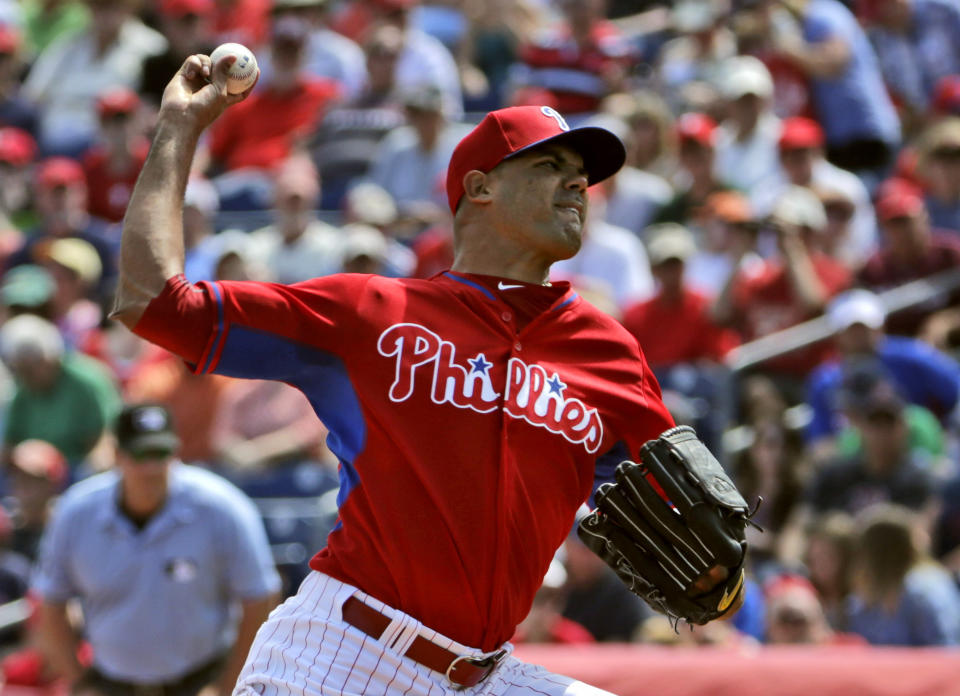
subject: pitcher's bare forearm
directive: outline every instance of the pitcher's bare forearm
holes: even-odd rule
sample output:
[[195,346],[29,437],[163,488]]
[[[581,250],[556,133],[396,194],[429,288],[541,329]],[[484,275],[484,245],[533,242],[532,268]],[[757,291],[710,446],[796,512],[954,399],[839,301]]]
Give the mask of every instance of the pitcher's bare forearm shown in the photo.
[[171,119],[165,121],[161,119],[151,150],[133,192],[124,221],[120,255],[120,273],[113,316],[132,328],[139,319],[149,302],[160,293],[167,279],[182,272],[184,267],[184,248],[182,228],[183,197],[199,134]]
[[227,74],[236,56],[224,56],[214,67],[208,55],[189,56],[165,89],[159,114],[157,131],[149,155],[132,194],[124,221],[120,255],[119,282],[112,316],[133,329],[152,299],[161,293],[167,280],[184,271],[184,249],[182,229],[183,197],[200,134],[230,105],[243,100],[252,92],[253,86],[241,94],[229,94],[226,88]]

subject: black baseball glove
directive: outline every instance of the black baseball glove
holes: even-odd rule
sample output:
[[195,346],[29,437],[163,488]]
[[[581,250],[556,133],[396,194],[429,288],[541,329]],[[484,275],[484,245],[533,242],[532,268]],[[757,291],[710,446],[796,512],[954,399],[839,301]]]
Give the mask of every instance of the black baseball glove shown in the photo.
[[[581,520],[577,534],[589,548],[611,566],[626,585],[660,613],[695,624],[705,624],[738,605],[744,582],[743,566],[746,552],[745,529],[751,515],[746,502],[721,466],[691,428],[683,426],[670,429],[641,448],[639,464],[626,460],[617,467],[615,483],[603,483],[596,495],[597,508]],[[710,569],[720,565],[730,571],[726,579],[705,593],[698,589]]]

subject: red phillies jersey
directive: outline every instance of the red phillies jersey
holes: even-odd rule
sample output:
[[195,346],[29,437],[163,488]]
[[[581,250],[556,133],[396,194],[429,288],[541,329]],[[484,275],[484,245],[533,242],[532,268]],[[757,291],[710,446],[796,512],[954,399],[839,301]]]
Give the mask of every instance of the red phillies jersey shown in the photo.
[[[595,473],[608,478],[621,459],[635,457],[642,443],[674,425],[636,342],[619,323],[579,298],[565,282],[546,287],[447,272],[428,280],[340,274],[289,286],[249,282],[221,282],[192,286],[181,276],[170,280],[136,327],[137,333],[185,357],[200,372],[286,381],[302,390],[329,431],[328,446],[340,460],[339,519],[324,548],[312,559],[311,566],[357,587],[459,642],[490,651],[509,639],[528,610],[554,553],[571,529],[578,506],[591,494]],[[530,316],[538,300],[545,309]]]

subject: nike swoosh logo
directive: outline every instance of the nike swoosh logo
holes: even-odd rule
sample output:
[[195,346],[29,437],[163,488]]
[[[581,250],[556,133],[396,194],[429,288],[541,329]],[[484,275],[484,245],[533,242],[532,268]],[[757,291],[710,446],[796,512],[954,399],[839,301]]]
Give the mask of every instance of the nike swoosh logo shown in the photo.
[[744,571],[742,568],[737,581],[733,588],[726,589],[717,606],[718,611],[723,612],[727,610],[739,594],[744,582]]
[[524,286],[521,284],[506,284],[501,281],[498,283],[498,287],[500,290],[504,290],[520,288]]

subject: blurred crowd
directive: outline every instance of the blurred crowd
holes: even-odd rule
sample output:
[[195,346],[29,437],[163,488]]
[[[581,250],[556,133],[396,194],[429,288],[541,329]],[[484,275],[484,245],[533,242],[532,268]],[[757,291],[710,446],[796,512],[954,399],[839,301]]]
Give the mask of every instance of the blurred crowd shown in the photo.
[[[678,422],[692,424],[731,473],[756,510],[747,603],[734,620],[679,633],[662,617],[651,615],[572,534],[556,559],[516,640],[554,642],[959,644],[960,634],[960,7],[955,0],[254,0],[0,0],[0,408],[3,505],[0,512],[0,602],[23,598],[51,505],[68,485],[114,465],[110,426],[124,403],[157,401],[173,412],[184,460],[220,472],[256,499],[320,499],[336,486],[336,460],[305,396],[285,385],[194,375],[186,365],[109,320],[124,209],[144,160],[165,86],[187,56],[233,40],[253,48],[262,72],[254,94],[222,115],[202,140],[184,200],[186,278],[296,282],[340,271],[429,278],[452,262],[452,223],[442,180],[455,143],[490,109],[531,103],[555,108],[573,125],[599,125],[616,133],[628,147],[627,167],[591,190],[583,249],[552,270],[635,334]],[[742,362],[750,343],[796,326],[812,327],[760,360]],[[302,513],[285,521],[317,532],[333,518]],[[6,630],[8,648],[24,641],[23,628]],[[266,520],[276,554],[290,551]]]

